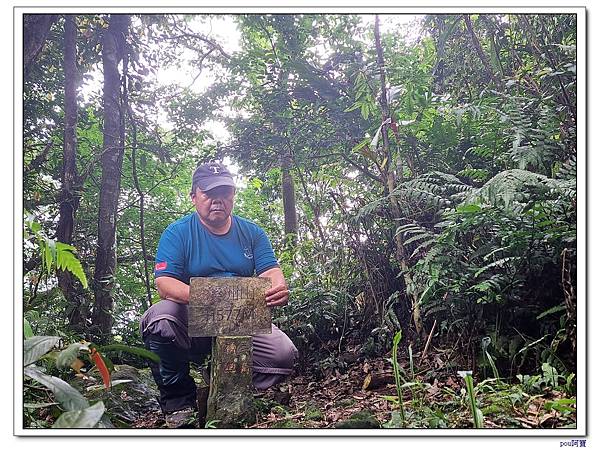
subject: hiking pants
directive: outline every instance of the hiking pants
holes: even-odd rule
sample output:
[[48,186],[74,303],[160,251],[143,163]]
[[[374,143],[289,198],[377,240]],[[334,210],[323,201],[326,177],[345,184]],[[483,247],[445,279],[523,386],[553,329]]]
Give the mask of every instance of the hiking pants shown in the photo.
[[[140,330],[145,347],[160,357],[160,364],[150,363],[152,373],[160,393],[159,402],[164,413],[176,411],[189,407],[196,408],[196,385],[189,373],[189,363],[194,362],[200,365],[211,352],[212,337],[188,337],[188,306],[169,300],[161,300],[149,308],[143,315],[140,322]],[[298,351],[287,335],[272,324],[272,334],[260,334],[252,337],[253,351],[253,371],[252,378],[254,386],[258,389],[263,390],[284,380],[291,372]]]

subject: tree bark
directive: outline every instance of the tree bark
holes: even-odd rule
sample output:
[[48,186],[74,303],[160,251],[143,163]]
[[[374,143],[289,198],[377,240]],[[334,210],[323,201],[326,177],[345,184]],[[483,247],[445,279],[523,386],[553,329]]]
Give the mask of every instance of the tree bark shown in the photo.
[[[64,75],[65,79],[64,104],[65,111],[64,128],[62,182],[60,198],[59,220],[57,230],[57,240],[71,245],[73,236],[75,216],[79,205],[79,196],[76,189],[77,177],[77,139],[76,135],[77,117],[77,98],[76,35],[75,15],[65,15],[64,32]],[[82,301],[84,293],[70,272],[66,271],[58,271],[58,284],[68,303],[67,314],[70,328],[77,332],[82,332],[85,324],[86,313],[83,309]]]
[[[383,141],[384,153],[388,162],[382,166],[382,175],[388,192],[393,192],[396,186],[396,181],[392,167],[392,154],[389,145],[388,129],[387,120],[390,116],[387,99],[384,57],[380,39],[379,20],[379,16],[376,14],[374,33],[378,67],[379,67],[381,90],[380,103],[382,110],[382,124],[381,133]],[[409,274],[402,237],[400,233],[395,233],[395,237],[396,257],[400,267],[406,286],[412,284],[412,280]],[[414,295],[411,296],[413,322],[415,326],[416,331],[420,334],[422,330],[422,322],[419,309],[418,298]],[[389,197],[393,218],[398,219],[402,217],[400,205],[393,195]]]
[[145,240],[145,194],[140,185],[137,169],[137,125],[130,105],[128,101],[127,77],[128,63],[123,63],[124,73],[124,108],[130,121],[132,133],[132,151],[131,155],[132,167],[132,176],[135,188],[139,196],[139,200],[138,204],[139,208],[140,241],[143,261],[143,271],[146,294],[146,301],[145,305],[146,309],[150,308],[152,304],[152,297],[149,270],[148,257],[148,253]]
[[296,170],[303,189],[306,200],[313,213],[313,220],[314,226],[317,231],[321,241],[321,244],[325,249],[326,241],[325,235],[320,222],[320,214],[318,208],[312,200],[311,196],[309,192],[301,170],[297,165]]
[[486,56],[476,35],[474,31],[470,17],[467,13],[463,17],[466,27],[471,37],[472,42],[477,54],[483,65],[485,70],[487,73],[490,80],[497,83],[497,79],[491,67],[491,63]]
[[51,14],[25,14],[23,18],[23,62],[25,75],[29,72],[31,65],[35,60],[45,44],[51,26],[56,20],[58,16]]
[[284,229],[286,237],[286,242],[295,246],[297,238],[298,226],[296,208],[296,202],[294,184],[290,169],[291,169],[291,157],[285,149],[281,157],[282,181],[282,193],[284,213]]
[[102,42],[102,54],[104,77],[104,88],[103,97],[104,109],[103,152],[101,160],[102,175],[99,205],[97,251],[95,264],[94,283],[95,298],[92,316],[92,336],[100,343],[105,342],[110,334],[113,320],[112,316],[113,304],[112,290],[114,285],[116,254],[116,234],[117,212],[124,148],[124,144],[121,139],[123,114],[120,101],[120,79],[118,65],[123,55],[125,44],[124,37],[128,30],[130,19],[129,15],[111,15],[109,27],[104,34]]

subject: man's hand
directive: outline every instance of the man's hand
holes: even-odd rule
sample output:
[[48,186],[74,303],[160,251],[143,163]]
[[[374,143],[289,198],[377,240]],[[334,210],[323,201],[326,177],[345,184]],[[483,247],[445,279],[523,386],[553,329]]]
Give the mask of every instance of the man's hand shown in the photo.
[[185,304],[189,304],[190,286],[175,278],[168,276],[162,276],[155,279],[155,283],[161,299],[166,299],[174,301],[178,303]]
[[280,306],[284,306],[288,303],[289,295],[289,290],[285,284],[279,284],[266,291],[266,301],[268,307]]
[[289,299],[289,291],[283,273],[279,267],[275,267],[260,274],[259,277],[270,278],[272,283],[272,287],[266,291],[265,296],[267,307],[281,306],[286,305]]

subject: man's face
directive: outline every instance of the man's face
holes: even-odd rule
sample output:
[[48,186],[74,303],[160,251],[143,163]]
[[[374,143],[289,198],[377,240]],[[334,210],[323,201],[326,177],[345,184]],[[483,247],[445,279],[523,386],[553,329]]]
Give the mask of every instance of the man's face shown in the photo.
[[210,226],[217,227],[224,225],[227,221],[232,212],[235,189],[229,186],[219,186],[208,191],[202,191],[197,187],[191,198],[201,219]]

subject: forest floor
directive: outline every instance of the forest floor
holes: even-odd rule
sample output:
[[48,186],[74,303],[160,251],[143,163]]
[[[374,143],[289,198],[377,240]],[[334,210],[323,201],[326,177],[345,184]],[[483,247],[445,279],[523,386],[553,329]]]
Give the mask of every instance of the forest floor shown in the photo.
[[[336,369],[331,370],[321,379],[317,381],[308,374],[294,376],[288,382],[268,390],[260,399],[264,407],[257,422],[249,428],[473,428],[473,422],[464,382],[458,373],[449,374],[441,368],[432,367],[404,383],[402,393],[405,415],[405,424],[401,419],[392,365],[389,358],[379,357],[350,365],[344,373]],[[544,387],[537,393],[528,394],[521,385],[514,385],[487,380],[477,384],[476,398],[484,417],[483,427],[488,428],[558,428],[575,426],[576,414],[574,399],[568,398],[564,392]]]
[[[247,425],[248,428],[296,428],[309,429],[332,428],[473,428],[473,421],[464,382],[457,371],[450,372],[446,363],[434,354],[420,363],[417,371],[405,379],[402,393],[405,416],[405,423],[401,418],[393,369],[390,357],[359,358],[346,364],[341,368],[309,369],[302,373],[298,371],[285,382],[255,395],[258,414],[256,423]],[[541,378],[533,378],[529,384],[510,384],[489,379],[475,382],[477,403],[483,414],[485,428],[508,428],[517,429],[540,428],[574,428],[576,421],[575,399],[567,396],[563,389],[547,387]],[[165,428],[162,414],[152,414],[135,424],[134,428]],[[409,361],[401,361],[402,367],[409,367]]]

